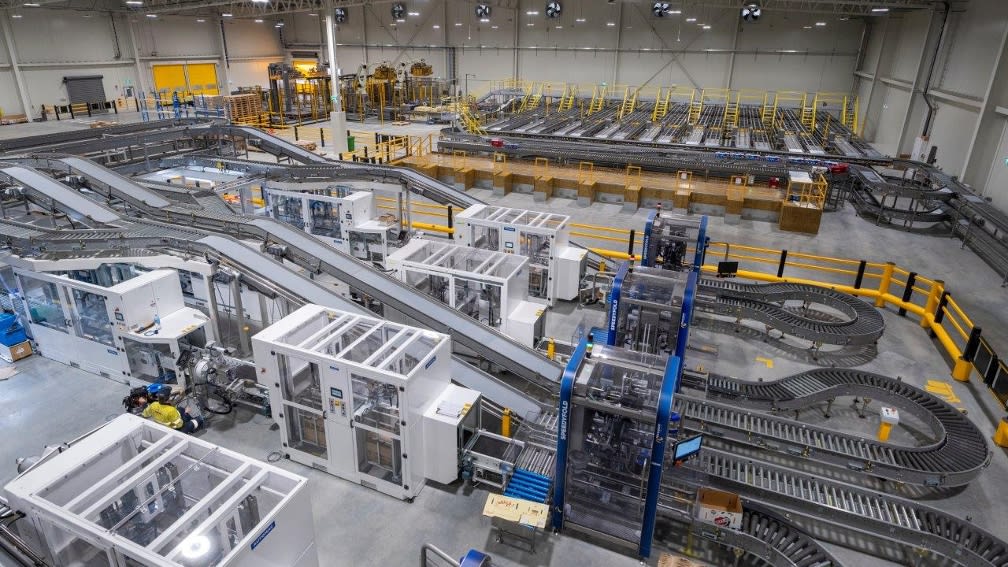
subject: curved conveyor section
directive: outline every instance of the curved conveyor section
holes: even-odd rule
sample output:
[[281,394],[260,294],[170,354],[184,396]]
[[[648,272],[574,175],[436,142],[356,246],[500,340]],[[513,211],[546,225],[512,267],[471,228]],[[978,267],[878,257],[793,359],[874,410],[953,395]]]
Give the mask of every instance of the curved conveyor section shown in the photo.
[[[853,369],[817,369],[769,382],[751,382],[712,374],[708,381],[707,396],[709,400],[723,400],[725,404],[712,404],[706,408],[697,407],[688,410],[706,418],[716,428],[737,419],[756,436],[765,435],[769,439],[776,437],[807,448],[811,455],[834,455],[834,459],[849,456],[848,467],[895,479],[935,486],[957,486],[969,483],[990,463],[992,453],[985,437],[971,420],[947,403],[924,391],[898,380],[872,373]],[[742,407],[760,410],[798,410],[839,396],[860,396],[894,406],[914,416],[932,428],[939,441],[926,446],[904,447],[841,434],[828,429],[791,422],[790,432],[763,416],[747,414],[736,409]],[[692,398],[691,404],[701,403]],[[773,433],[764,433],[768,427]]]
[[[837,567],[841,565],[819,542],[786,520],[755,503],[743,502],[743,512],[742,525],[740,531],[724,530],[718,533],[718,541],[742,548],[759,557],[768,563],[777,567],[785,566],[804,567]],[[755,552],[762,546],[762,553]],[[737,541],[743,539],[751,540],[747,542]],[[708,535],[701,531],[702,536]]]
[[[707,473],[707,483],[720,489],[744,492],[750,502],[758,502],[788,513],[790,518],[800,518],[812,525],[820,524],[824,519],[868,536],[896,543],[902,550],[909,546],[940,555],[956,564],[971,567],[1008,567],[1008,545],[983,529],[944,512],[906,499],[794,471],[788,468],[757,461],[728,452],[705,448],[688,467]],[[927,561],[926,552],[921,558]]]
[[[859,345],[874,344],[881,336],[884,330],[884,321],[881,314],[872,306],[857,298],[822,287],[791,283],[747,284],[725,279],[705,279],[698,281],[698,306],[703,309],[725,315],[756,320],[790,335],[819,343],[835,345]],[[835,322],[804,317],[798,314],[781,308],[777,303],[787,300],[798,300],[825,305],[844,314],[848,320]]]

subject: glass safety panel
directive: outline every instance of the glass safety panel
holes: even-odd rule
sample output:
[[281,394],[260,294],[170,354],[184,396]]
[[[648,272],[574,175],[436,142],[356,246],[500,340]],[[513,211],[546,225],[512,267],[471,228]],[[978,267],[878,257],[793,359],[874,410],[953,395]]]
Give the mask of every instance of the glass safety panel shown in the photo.
[[75,325],[77,335],[83,338],[101,343],[111,347],[115,347],[112,329],[112,323],[108,316],[105,297],[95,293],[79,289],[73,289],[72,293],[78,316]]
[[63,300],[56,285],[52,283],[21,275],[19,276],[32,323],[43,326],[69,334],[65,315]]
[[548,235],[529,232],[520,232],[520,255],[530,258],[530,263],[535,264],[547,265],[549,263],[551,248],[551,239]]
[[277,358],[279,369],[281,389],[284,401],[289,401],[322,411],[322,401],[321,384],[319,367],[316,363],[303,360],[296,357],[278,353]]
[[47,541],[53,552],[54,563],[58,567],[107,567],[114,564],[109,550],[105,550],[69,531],[46,520],[40,520]]
[[176,357],[172,353],[169,344],[143,343],[123,337],[123,344],[132,376],[150,382],[157,382],[169,384],[177,384],[177,370],[175,364]]
[[369,430],[363,427],[355,428],[358,468],[359,472],[393,484],[402,484],[402,456],[400,439],[386,432]]
[[472,228],[472,246],[475,248],[493,250],[500,250],[500,232],[498,228],[494,227],[479,225],[474,225]]
[[288,447],[313,455],[322,459],[327,459],[327,443],[325,429],[325,423],[321,412],[308,410],[284,403],[284,412],[287,431]]
[[449,298],[450,281],[447,276],[432,274],[416,271],[412,271],[406,268],[405,278],[405,282],[412,287],[422,292],[436,300],[442,303],[449,303]]
[[315,235],[336,238],[341,238],[340,210],[339,204],[326,201],[311,199],[309,202],[309,210],[311,217],[311,233]]
[[375,380],[356,374],[351,374],[354,405],[354,421],[396,435],[400,434],[400,401],[398,389],[395,385]]
[[358,231],[349,231],[348,236],[350,251],[353,256],[364,261],[375,262],[379,263],[384,261],[385,253],[383,242],[382,235],[378,233],[370,233]]
[[540,265],[528,265],[528,293],[530,297],[539,298],[548,298],[548,293],[549,271],[548,267]]
[[500,326],[502,321],[501,314],[501,286],[496,284],[461,278],[455,278],[455,305],[456,309],[482,323],[495,328]]
[[271,213],[274,219],[303,229],[305,224],[302,212],[302,199],[299,197],[289,197],[270,193]]

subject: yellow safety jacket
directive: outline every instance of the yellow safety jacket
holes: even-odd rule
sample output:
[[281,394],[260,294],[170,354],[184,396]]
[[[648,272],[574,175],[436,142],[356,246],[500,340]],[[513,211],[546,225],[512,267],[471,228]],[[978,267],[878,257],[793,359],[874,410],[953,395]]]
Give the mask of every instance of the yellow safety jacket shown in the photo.
[[155,400],[147,406],[143,411],[142,416],[148,418],[152,418],[158,423],[174,429],[180,429],[183,425],[182,416],[176,407],[170,404],[163,404]]

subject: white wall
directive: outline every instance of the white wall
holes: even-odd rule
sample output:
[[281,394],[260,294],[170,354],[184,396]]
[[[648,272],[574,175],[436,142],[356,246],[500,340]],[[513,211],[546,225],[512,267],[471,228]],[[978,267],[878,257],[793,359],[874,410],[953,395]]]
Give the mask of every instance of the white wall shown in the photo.
[[[937,165],[950,174],[956,175],[1008,213],[1008,142],[1004,135],[1008,110],[1008,3],[1001,0],[969,0],[955,3],[936,59],[930,89],[935,108],[929,140],[937,147]],[[923,97],[929,65],[935,54],[942,17],[940,10],[929,27],[930,11],[918,11],[873,19],[857,88],[863,103],[870,98],[865,134],[881,151],[891,154],[910,153],[916,136],[922,132],[928,109]],[[891,84],[892,80],[912,84],[916,78],[918,88],[912,94],[905,84]]]
[[[106,13],[96,13],[25,8],[19,11],[22,17],[15,19],[6,14],[0,16],[8,19],[29,97],[36,112],[39,105],[65,104],[68,99],[63,77],[87,75],[102,75],[107,99],[113,99],[122,95],[124,86],[133,85],[148,90],[152,88],[151,67],[156,64],[191,62],[218,62],[218,81],[224,80],[219,21],[211,18],[202,23],[189,16],[166,16],[147,18],[140,14],[113,16]],[[274,19],[258,24],[250,20],[225,20],[230,68],[231,86],[269,85],[265,67],[271,62],[282,60],[284,55],[279,32],[273,27]],[[22,113],[23,109],[7,56],[6,43],[0,49],[0,107],[6,113]],[[141,61],[138,69],[129,31],[132,24]]]

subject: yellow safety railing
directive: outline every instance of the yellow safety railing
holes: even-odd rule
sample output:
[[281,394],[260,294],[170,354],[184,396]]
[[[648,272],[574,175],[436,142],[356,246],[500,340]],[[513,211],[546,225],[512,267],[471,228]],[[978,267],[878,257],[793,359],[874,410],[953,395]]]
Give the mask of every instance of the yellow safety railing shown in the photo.
[[[920,326],[932,333],[953,364],[951,375],[958,381],[968,381],[975,366],[974,356],[980,346],[990,349],[972,320],[946,289],[943,281],[926,277],[889,262],[885,263],[825,256],[785,250],[778,250],[727,242],[710,242],[706,255],[705,272],[716,273],[718,261],[731,261],[739,263],[738,277],[759,281],[798,283],[819,286],[862,297],[872,301],[876,307],[895,309],[900,315],[914,317]],[[1008,400],[1008,396],[995,395],[1003,405]],[[976,368],[981,373],[989,368]],[[994,368],[990,372],[997,372],[999,368]]]

